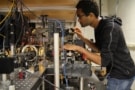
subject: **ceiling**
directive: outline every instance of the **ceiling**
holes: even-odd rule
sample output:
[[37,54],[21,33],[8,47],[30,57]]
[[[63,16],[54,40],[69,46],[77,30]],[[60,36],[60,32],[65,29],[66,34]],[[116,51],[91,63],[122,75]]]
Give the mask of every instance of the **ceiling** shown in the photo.
[[[48,15],[49,18],[53,18],[67,21],[75,21],[76,17],[75,11],[76,9],[75,7],[78,1],[79,0],[15,0],[17,3],[17,5],[16,5],[20,11],[20,7],[22,4],[20,2],[24,3],[23,4],[22,8],[24,14],[30,18],[30,20],[34,20],[38,18],[36,17],[40,17],[42,15]],[[10,7],[12,6],[13,0],[12,1],[10,0],[0,0],[1,4],[0,2],[0,12],[6,12],[6,13],[10,11]]]

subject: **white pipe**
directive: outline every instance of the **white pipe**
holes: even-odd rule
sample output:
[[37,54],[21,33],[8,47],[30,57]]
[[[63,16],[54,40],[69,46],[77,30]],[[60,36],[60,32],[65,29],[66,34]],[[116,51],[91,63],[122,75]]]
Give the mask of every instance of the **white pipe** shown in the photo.
[[2,74],[2,81],[6,81],[7,79],[7,74]]
[[55,88],[55,90],[59,90],[60,86],[59,77],[59,33],[54,33],[54,65],[55,73],[54,71],[55,75],[55,86],[59,88]]
[[80,77],[80,90],[83,90],[84,81],[83,77]]
[[8,90],[15,90],[15,85],[10,85]]
[[14,48],[14,44],[12,44],[10,45],[11,53],[11,57],[13,57],[14,53],[15,55]]

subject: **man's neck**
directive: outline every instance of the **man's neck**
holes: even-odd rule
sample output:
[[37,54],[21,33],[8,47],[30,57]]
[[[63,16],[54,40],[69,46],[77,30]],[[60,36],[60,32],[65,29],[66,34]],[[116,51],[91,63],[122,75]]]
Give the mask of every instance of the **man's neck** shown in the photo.
[[101,19],[102,18],[99,18],[95,19],[92,26],[94,29],[97,28],[98,25]]

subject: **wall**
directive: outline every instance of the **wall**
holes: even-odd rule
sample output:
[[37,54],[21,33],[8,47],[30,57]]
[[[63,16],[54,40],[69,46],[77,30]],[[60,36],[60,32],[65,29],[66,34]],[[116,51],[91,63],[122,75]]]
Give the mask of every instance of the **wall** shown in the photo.
[[[134,45],[135,47],[135,34],[134,36],[135,32],[135,27],[134,23],[135,19],[135,10],[134,12],[135,8],[135,4],[134,6],[135,0],[109,0],[108,4],[109,14],[109,15],[113,15],[115,14],[122,19],[123,23],[123,26],[122,26],[125,37],[126,40],[129,45]],[[117,9],[117,13],[116,11]]]

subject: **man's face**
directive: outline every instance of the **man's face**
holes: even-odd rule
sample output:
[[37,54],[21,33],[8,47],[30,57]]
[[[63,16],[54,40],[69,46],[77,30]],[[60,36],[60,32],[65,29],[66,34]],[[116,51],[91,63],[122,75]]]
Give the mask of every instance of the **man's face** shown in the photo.
[[78,20],[80,23],[82,27],[84,27],[90,25],[89,14],[87,17],[82,11],[82,9],[77,9],[76,13],[77,13]]

